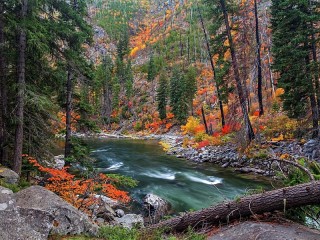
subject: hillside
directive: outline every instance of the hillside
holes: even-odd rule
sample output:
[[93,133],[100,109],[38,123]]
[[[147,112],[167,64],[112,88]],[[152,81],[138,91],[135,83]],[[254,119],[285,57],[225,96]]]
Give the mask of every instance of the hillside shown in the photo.
[[[320,1],[292,0],[166,0],[20,0],[22,1],[0,1],[0,209],[5,215],[0,221],[5,239],[13,232],[12,228],[4,229],[7,217],[12,222],[23,222],[32,215],[30,222],[22,226],[28,239],[33,232],[45,240],[54,228],[59,229],[59,222],[54,215],[57,209],[72,209],[74,234],[85,234],[85,228],[77,230],[77,220],[85,214],[85,225],[93,226],[95,235],[100,224],[100,235],[133,234],[133,239],[143,238],[153,229],[150,239],[163,237],[164,232],[156,233],[160,227],[170,227],[169,231],[181,231],[186,233],[172,238],[205,238],[190,230],[216,231],[213,227],[243,217],[259,219],[269,215],[278,217],[277,211],[283,212],[284,217],[311,226],[319,227],[319,201],[320,157],[319,122],[320,98]],[[26,199],[26,192],[40,202],[45,192],[54,194],[57,204],[53,210],[49,197],[43,210],[33,209],[33,201]],[[132,227],[135,223],[148,226],[146,232],[125,230],[123,225]],[[251,187],[268,185],[267,189],[247,190]],[[62,227],[62,234],[71,234],[67,227]],[[169,214],[176,217],[158,223]],[[38,224],[45,217],[46,228]],[[67,225],[69,217],[62,217]],[[39,216],[40,221],[31,221]]]

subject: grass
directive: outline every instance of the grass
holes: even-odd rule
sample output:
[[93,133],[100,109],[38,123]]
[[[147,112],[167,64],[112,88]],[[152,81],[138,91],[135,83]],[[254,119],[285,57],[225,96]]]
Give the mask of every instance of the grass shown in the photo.
[[164,234],[163,231],[158,230],[156,231],[150,232],[143,229],[129,229],[118,226],[106,226],[100,228],[99,237],[77,236],[50,236],[48,240],[165,240],[206,240],[205,236],[197,233],[190,229],[186,233],[173,235],[172,234],[168,235]]

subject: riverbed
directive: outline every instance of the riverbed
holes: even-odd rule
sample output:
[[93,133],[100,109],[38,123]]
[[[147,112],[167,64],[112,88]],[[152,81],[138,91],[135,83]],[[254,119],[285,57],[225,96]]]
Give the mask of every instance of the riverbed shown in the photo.
[[196,210],[220,203],[225,200],[231,200],[248,192],[258,188],[270,188],[267,182],[263,179],[258,178],[251,175],[236,174],[232,170],[220,168],[210,163],[196,163],[166,155],[157,141],[147,140],[117,139],[97,139],[89,141],[89,145],[92,149],[91,156],[96,160],[95,167],[100,171],[106,173],[115,173],[131,177],[139,181],[138,187],[129,190],[133,199],[139,204],[144,195],[148,193],[153,193],[168,201],[172,204],[174,212],[180,212],[192,210]]

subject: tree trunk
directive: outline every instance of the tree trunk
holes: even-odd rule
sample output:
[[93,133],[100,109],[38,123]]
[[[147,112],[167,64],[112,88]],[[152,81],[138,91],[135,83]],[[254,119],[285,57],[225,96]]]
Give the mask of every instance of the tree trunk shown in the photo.
[[[308,77],[308,81],[309,89],[308,93],[310,101],[312,117],[313,128],[312,131],[312,138],[317,138],[319,134],[319,125],[318,123],[319,119],[319,115],[317,103],[316,98],[316,92],[314,84],[314,77],[312,73],[312,70],[310,66],[310,60],[308,54],[305,58],[306,68],[306,76]],[[312,45],[310,45],[306,44],[306,47],[312,51]]]
[[280,211],[285,211],[290,208],[298,207],[307,205],[320,204],[320,181],[315,181],[309,183],[297,185],[292,187],[288,187],[253,195],[241,198],[231,202],[226,202],[204,209],[194,212],[188,213],[182,216],[167,220],[151,226],[148,229],[155,229],[159,228],[177,232],[186,231],[190,225],[194,229],[215,225],[219,225],[222,223],[226,223],[231,220],[251,216],[249,215],[260,214],[265,212]]
[[[19,46],[18,45],[19,52],[17,72],[18,76],[17,83],[17,88],[16,111],[16,122],[17,120],[16,127],[15,136],[14,149],[13,166],[13,170],[20,175],[21,173],[22,160],[23,142],[23,136],[24,114],[24,105],[25,83],[25,65],[26,39],[26,31],[23,27],[19,27],[19,38],[18,42]],[[28,0],[22,0],[20,18],[24,22],[27,14]]]
[[69,68],[67,74],[66,93],[66,126],[65,145],[65,158],[70,157],[71,153],[72,144],[71,143],[71,121],[72,103],[72,78],[71,73]]
[[241,80],[240,77],[237,59],[232,37],[228,17],[227,8],[226,10],[225,0],[220,0],[220,3],[223,13],[226,27],[227,35],[229,42],[232,60],[232,64],[234,72],[239,99],[242,111],[248,139],[249,143],[250,142],[255,138],[254,132],[250,121],[247,109],[246,99],[244,93]]
[[226,126],[225,125],[225,118],[223,108],[223,104],[221,98],[220,87],[218,82],[217,81],[215,67],[213,61],[211,52],[208,38],[206,30],[204,24],[201,12],[200,11],[199,6],[197,6],[202,27],[206,43],[208,55],[209,55],[210,62],[213,73],[213,76],[214,78],[217,91],[218,98],[220,111],[221,115],[221,119],[222,127]]
[[319,123],[318,125],[319,117],[318,108],[314,92],[312,91],[309,96],[311,106],[312,118],[313,125],[312,134],[312,138],[317,138],[319,134]]
[[206,134],[209,134],[209,132],[206,120],[203,106],[202,105],[201,110],[202,116],[205,128]]
[[0,164],[4,165],[8,165],[7,142],[6,115],[7,117],[7,85],[5,64],[4,47],[5,42],[4,33],[4,4],[2,1],[0,4]]
[[105,119],[106,117],[106,123],[109,124],[110,124],[110,120],[112,111],[111,91],[109,84],[105,84],[103,88],[103,104],[102,115]]
[[259,114],[260,116],[264,114],[263,104],[262,89],[262,74],[261,61],[260,46],[259,27],[258,11],[257,4],[257,0],[254,0],[254,8],[255,16],[256,32],[255,30],[256,36],[257,50],[258,76],[258,94],[259,110]]

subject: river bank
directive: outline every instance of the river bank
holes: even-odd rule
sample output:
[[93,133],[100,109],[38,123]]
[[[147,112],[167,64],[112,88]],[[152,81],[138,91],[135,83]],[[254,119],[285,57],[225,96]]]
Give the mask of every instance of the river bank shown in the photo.
[[109,139],[107,138],[124,139],[157,140],[164,146],[164,149],[168,155],[172,155],[178,158],[183,158],[198,163],[202,163],[207,162],[215,164],[223,168],[231,168],[235,171],[241,173],[262,175],[273,178],[276,178],[276,172],[282,172],[286,173],[288,170],[288,164],[280,161],[281,159],[291,157],[289,158],[297,160],[302,158],[314,161],[320,162],[320,152],[319,141],[313,139],[303,142],[297,140],[287,141],[281,141],[277,142],[273,141],[265,141],[258,146],[254,147],[249,151],[245,153],[239,151],[239,146],[231,141],[222,145],[214,146],[207,146],[200,148],[195,148],[191,146],[185,147],[183,145],[184,136],[177,133],[140,135],[136,134],[129,135],[105,133],[75,133],[74,136],[81,138],[86,138]]

